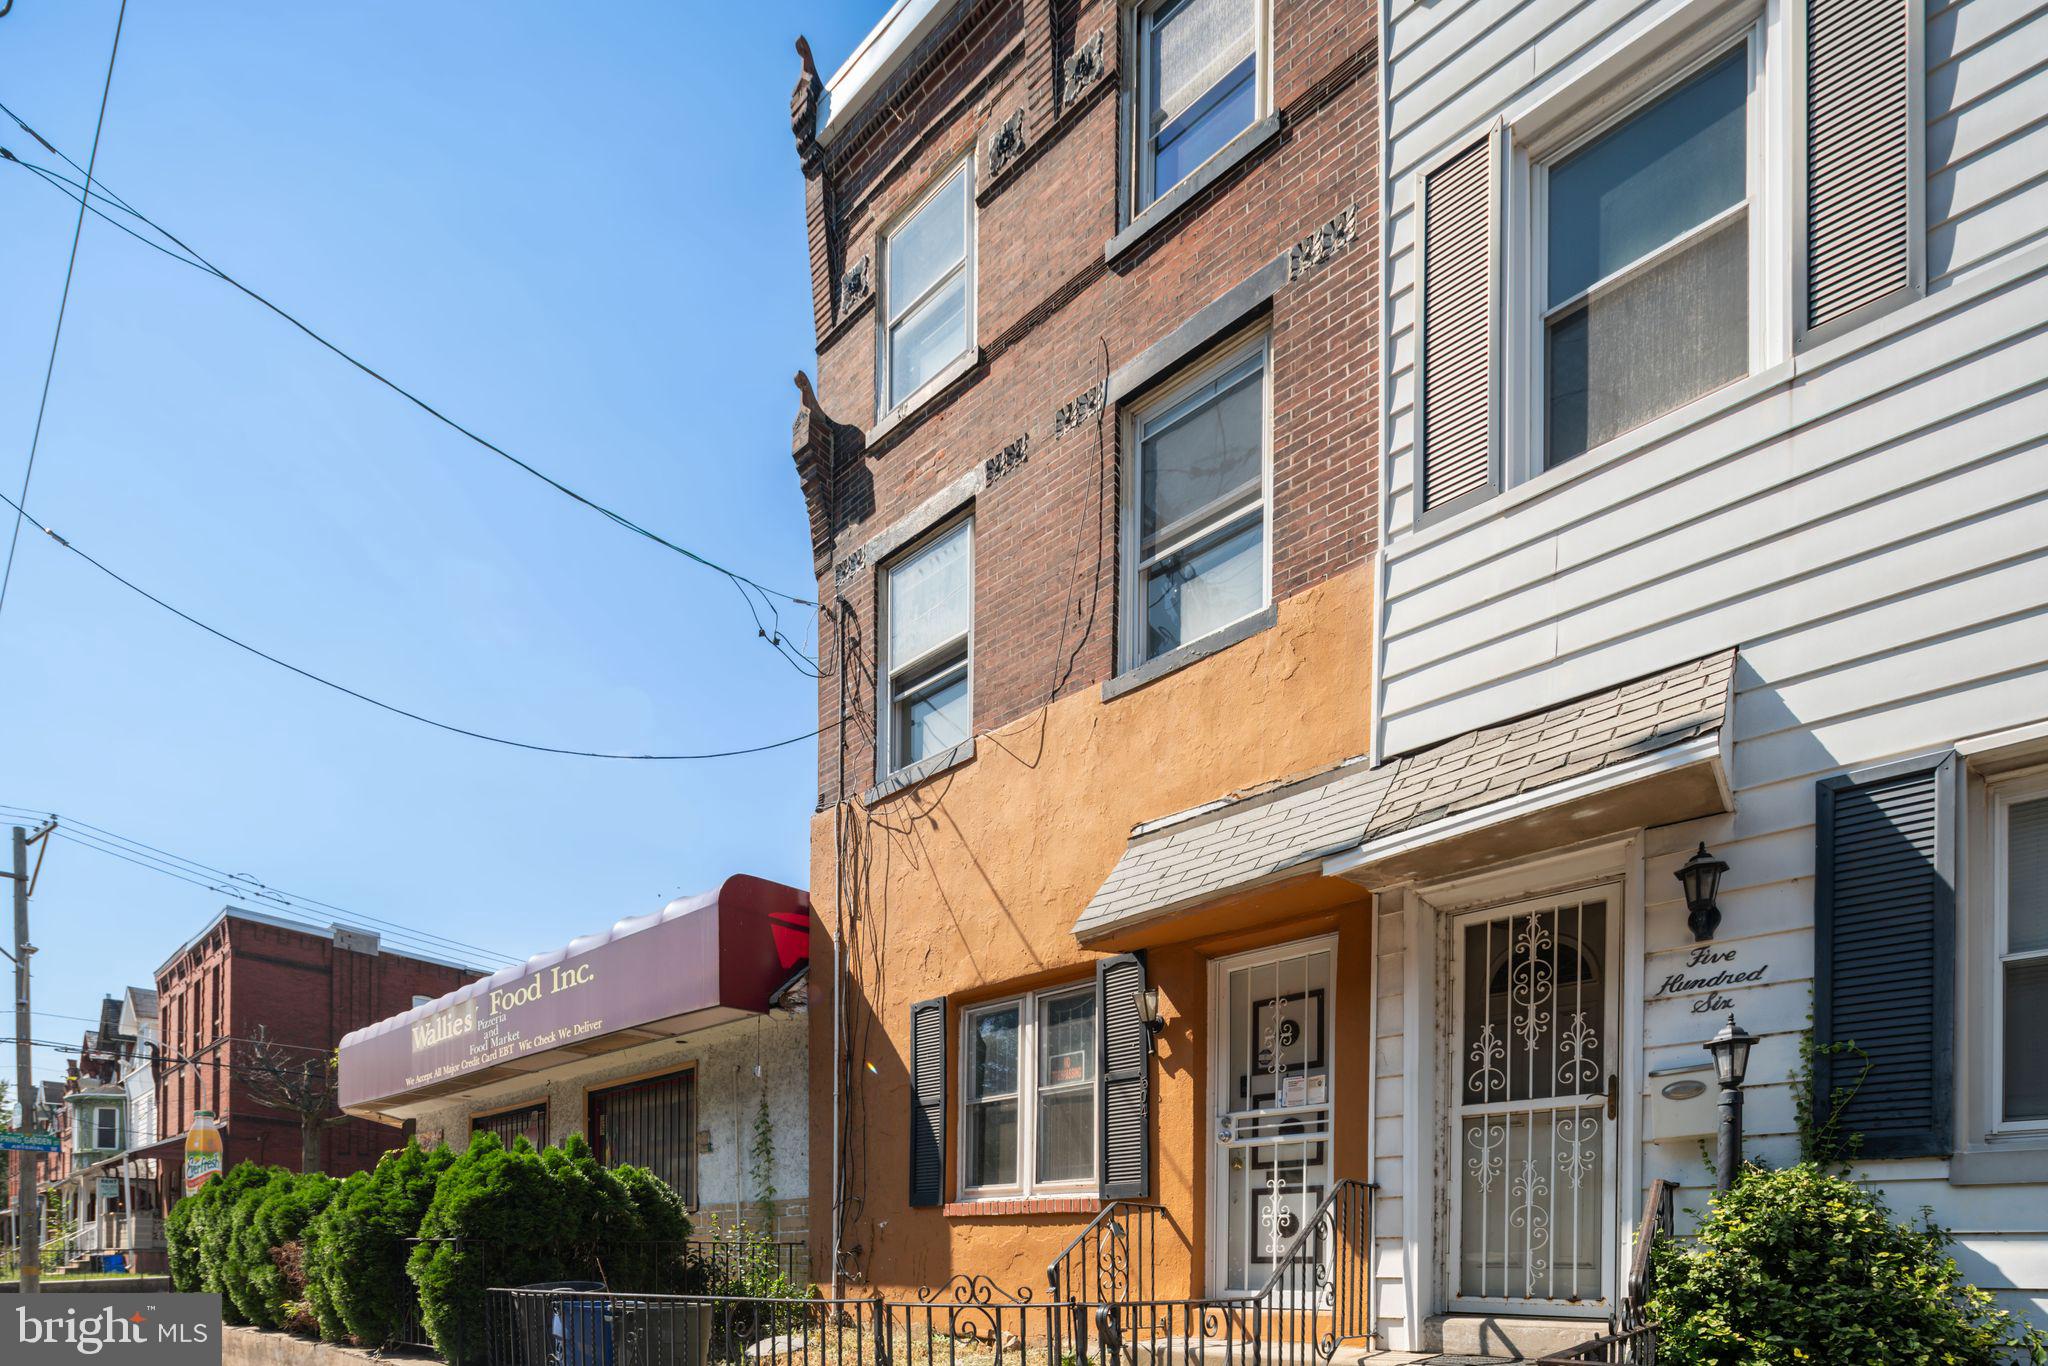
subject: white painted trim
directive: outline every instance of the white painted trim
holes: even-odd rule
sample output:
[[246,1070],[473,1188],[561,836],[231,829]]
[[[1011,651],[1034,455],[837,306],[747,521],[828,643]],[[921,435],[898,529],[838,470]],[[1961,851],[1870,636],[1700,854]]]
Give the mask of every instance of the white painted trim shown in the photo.
[[[2005,971],[2009,925],[2009,821],[2012,806],[2048,797],[2048,775],[2037,775],[1990,785],[1990,857],[1987,875],[1990,911],[1986,949],[1988,1025],[1979,1054],[1985,1062],[1987,1103],[1984,1132],[1989,1141],[2048,1137],[2048,1120],[2007,1120],[2004,1116]],[[2029,955],[2030,961],[2042,961],[2037,951]]]
[[916,49],[962,0],[898,0],[826,82],[817,115],[817,141],[828,146],[875,96]]
[[1179,374],[1117,416],[1121,446],[1118,589],[1118,662],[1120,674],[1150,662],[1143,652],[1146,625],[1141,607],[1139,496],[1142,451],[1138,433],[1148,416],[1171,408],[1194,389],[1259,354],[1262,434],[1260,511],[1262,570],[1261,598],[1252,615],[1271,606],[1273,573],[1273,356],[1271,328],[1263,320],[1249,329],[1235,331],[1179,368]]
[[[944,389],[978,361],[978,215],[975,156],[971,152],[935,172],[922,191],[880,229],[875,286],[876,362],[874,383],[876,424],[869,434],[869,444]],[[963,320],[965,336],[963,350],[907,395],[893,394],[894,306],[888,298],[889,255],[893,238],[947,189],[958,176],[962,181],[963,215],[963,252],[959,270],[964,277]],[[941,287],[935,283],[916,302],[927,302]]]
[[[971,743],[976,733],[974,722],[976,534],[972,503],[964,513],[951,517],[918,538],[917,542],[878,567],[874,579],[877,646],[881,666],[876,670],[876,706],[875,781],[879,784],[939,753],[898,765],[894,751],[898,738],[894,719],[896,675],[919,659],[899,664],[888,656],[888,606],[895,572],[955,532],[964,530],[966,545],[967,626],[964,639],[968,713],[965,737],[950,748]],[[951,652],[951,642],[927,652],[927,656]]]
[[[1329,933],[1209,960],[1208,990],[1209,1068],[1207,1081],[1212,1110],[1206,1138],[1210,1157],[1205,1205],[1198,1215],[1206,1232],[1205,1285],[1212,1299],[1246,1299],[1258,1293],[1256,1289],[1232,1290],[1226,1288],[1227,1238],[1220,1222],[1227,1207],[1228,1163],[1218,1159],[1222,1150],[1218,1137],[1226,1113],[1224,1095],[1229,1066],[1228,976],[1234,971],[1324,952],[1329,955],[1330,978],[1325,1010],[1327,1038],[1327,1105],[1333,1117],[1337,1113],[1339,1082],[1337,993],[1343,985],[1337,933]],[[1326,1145],[1325,1162],[1335,1176],[1335,1140]],[[1370,1070],[1375,1054],[1369,1038],[1365,1062]],[[1371,991],[1370,970],[1363,979]]]
[[[1624,762],[1372,841],[1323,860],[1323,877],[1349,877],[1355,871],[1386,858],[1490,826],[1520,820],[1554,806],[1571,802],[1629,783],[1703,763],[1722,766],[1722,727],[1712,733]],[[1724,793],[1727,789],[1725,775],[1718,775]]]
[[[1091,1197],[1096,1194],[1101,1166],[1099,1114],[1088,1125],[1094,1150],[1091,1173],[1084,1179],[1049,1183],[1036,1181],[1038,1084],[1038,1019],[1040,1004],[1048,998],[1085,995],[1094,1000],[1093,982],[1067,983],[964,1006],[959,1011],[959,1038],[956,1094],[948,1098],[959,1107],[956,1126],[957,1203],[996,1202],[1018,1199]],[[1010,1007],[1018,1011],[1017,1090],[1017,1181],[1007,1185],[976,1187],[968,1185],[969,1109],[974,1102],[971,1093],[971,1023],[977,1016]],[[1096,1075],[1088,1084],[1092,1099],[1096,1096],[1103,1061],[1097,1048]]]
[[1953,747],[1965,758],[2048,739],[2048,719],[1958,742]]

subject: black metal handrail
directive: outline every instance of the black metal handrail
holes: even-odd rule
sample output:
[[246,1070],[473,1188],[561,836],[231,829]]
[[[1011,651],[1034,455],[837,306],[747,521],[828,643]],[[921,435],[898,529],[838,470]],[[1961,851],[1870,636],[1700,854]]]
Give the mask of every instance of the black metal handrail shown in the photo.
[[1573,1348],[1541,1358],[1536,1366],[1586,1366],[1590,1363],[1606,1366],[1655,1366],[1657,1325],[1650,1319],[1647,1306],[1655,1287],[1654,1244],[1673,1233],[1676,1183],[1658,1177],[1648,1188],[1622,1300],[1608,1333]]
[[1046,1267],[1052,1300],[1115,1301],[1152,1298],[1157,1258],[1157,1223],[1163,1211],[1158,1204],[1119,1200],[1107,1203]]

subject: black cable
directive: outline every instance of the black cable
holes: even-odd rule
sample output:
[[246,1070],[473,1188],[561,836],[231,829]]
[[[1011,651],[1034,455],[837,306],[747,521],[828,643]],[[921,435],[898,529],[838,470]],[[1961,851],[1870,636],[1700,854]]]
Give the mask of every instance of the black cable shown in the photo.
[[[439,944],[441,952],[455,951],[510,963],[522,961],[510,955],[473,943],[443,936],[275,887],[247,874],[234,873],[164,849],[67,815],[61,817],[60,831],[85,831],[106,841],[213,878],[260,899],[305,913],[308,906],[369,926],[388,926],[396,935],[426,945]],[[59,820],[59,813],[0,803],[0,813]]]
[[[192,616],[118,573],[39,521],[38,525],[52,540],[116,582],[173,615],[231,645],[308,680],[385,711],[440,730],[499,745],[534,752],[595,759],[660,762],[702,760],[750,755],[784,747],[818,736],[822,728],[764,744],[718,751],[687,753],[645,754],[594,751],[545,745],[490,734],[435,719],[383,701],[276,657]],[[24,517],[31,516],[22,505],[0,494],[0,500]]]
[[[103,182],[91,181],[96,188],[90,196],[85,193],[83,183],[72,180],[55,171],[22,160],[5,147],[0,145],[0,159],[18,166],[35,174],[46,183],[105,222],[142,244],[185,266],[226,281],[254,297],[253,293],[226,275],[187,246],[183,242],[126,205],[104,187]],[[756,627],[758,637],[767,641],[795,670],[814,680],[821,676],[815,660],[802,648],[782,632],[779,612],[771,595],[789,597],[761,587],[752,580],[724,570],[720,566],[710,565],[725,575],[739,593]],[[145,222],[188,254],[182,254],[144,236],[90,203],[92,196],[117,204],[140,221]],[[752,593],[761,593],[760,604],[768,609],[771,626],[763,622]],[[40,135],[8,110],[8,115],[41,143]],[[290,320],[338,354],[344,354],[331,344],[313,334],[295,319]],[[789,598],[793,602],[803,605],[813,605],[801,598]],[[289,318],[266,300],[260,301]],[[360,364],[345,356],[361,368]],[[6,107],[0,104],[0,111]]]
[[[77,833],[59,830],[57,837],[78,846],[246,903],[251,897],[230,883],[215,883],[182,872],[148,856],[136,855]],[[516,965],[519,960],[475,946],[437,944],[406,933],[374,930],[368,926],[341,921],[341,927],[379,934],[382,941],[403,952],[445,957],[481,958],[507,966]],[[267,908],[263,914],[315,931],[326,932],[330,927],[299,913],[294,915]],[[464,968],[474,968],[475,964],[463,963]]]
[[[70,250],[32,438],[19,495],[21,502],[27,498],[37,453],[76,264],[86,208],[82,198]],[[96,162],[125,15],[126,0],[121,0],[85,175],[87,185],[93,183],[92,169]],[[18,512],[11,534],[4,570],[0,570],[0,611],[4,609],[24,514]]]
[[[341,359],[411,403],[436,420],[564,495],[632,532],[762,594],[765,599],[779,598],[796,605],[816,607],[814,600],[770,588],[667,539],[627,517],[583,495],[452,418],[312,328],[309,324],[221,269],[173,233],[126,202],[93,176],[89,166],[84,172],[88,189],[143,223],[190,256],[201,268],[271,311]],[[9,110],[6,114],[47,149],[77,168],[76,164]],[[6,159],[23,166],[29,165],[11,156]]]

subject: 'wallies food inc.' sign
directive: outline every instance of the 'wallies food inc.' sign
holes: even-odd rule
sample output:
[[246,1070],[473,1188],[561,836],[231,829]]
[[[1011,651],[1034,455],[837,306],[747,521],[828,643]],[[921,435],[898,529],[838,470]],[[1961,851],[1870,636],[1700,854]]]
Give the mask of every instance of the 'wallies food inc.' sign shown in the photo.
[[583,1011],[582,1004],[596,1011],[599,993],[587,992],[578,1003],[556,1003],[551,998],[596,983],[599,969],[594,962],[545,966],[519,982],[491,988],[481,997],[472,997],[413,1023],[410,1028],[411,1048],[415,1058],[443,1058],[451,1044],[460,1044],[461,1057],[437,1062],[427,1070],[408,1074],[407,1087],[427,1084],[449,1074],[483,1066],[602,1031],[603,1015]]
[[810,910],[803,892],[757,878],[734,876],[715,894],[675,903],[657,915],[622,923],[606,936],[591,936],[524,969],[477,982],[413,1012],[388,1019],[344,1037],[339,1050],[341,1103],[361,1113],[380,1113],[379,1102],[400,1101],[409,1093],[453,1091],[491,1075],[537,1070],[528,1058],[555,1048],[586,1054],[643,1040],[648,1034],[601,1042],[602,1038],[656,1024],[667,1036],[768,1009],[769,998],[807,962]]

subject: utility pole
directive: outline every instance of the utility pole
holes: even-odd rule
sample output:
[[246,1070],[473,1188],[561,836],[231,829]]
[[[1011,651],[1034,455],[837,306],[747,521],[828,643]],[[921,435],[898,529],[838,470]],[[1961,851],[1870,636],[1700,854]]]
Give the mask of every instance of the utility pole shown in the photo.
[[[39,874],[47,837],[55,824],[54,819],[39,827],[32,836],[20,825],[12,829],[12,869],[14,924],[14,951],[11,957],[15,967],[17,1092],[20,1129],[28,1133],[32,1122],[33,1073],[29,959],[34,950],[29,941],[29,899],[35,884],[28,868],[27,853],[30,843],[40,844],[35,872]],[[41,1155],[19,1150],[13,1155],[18,1194],[15,1204],[20,1294],[29,1295],[39,1293],[42,1202],[35,1188],[35,1165]]]

